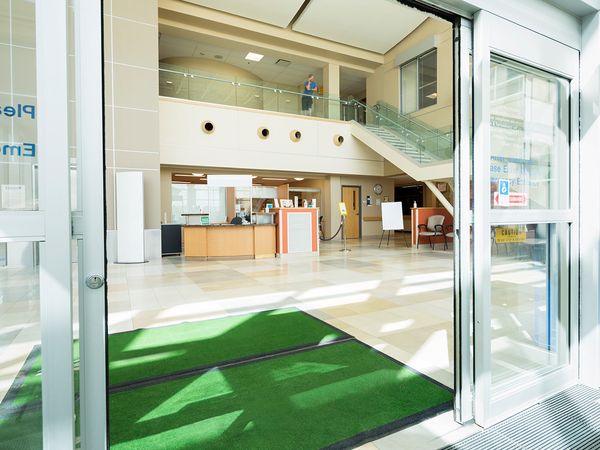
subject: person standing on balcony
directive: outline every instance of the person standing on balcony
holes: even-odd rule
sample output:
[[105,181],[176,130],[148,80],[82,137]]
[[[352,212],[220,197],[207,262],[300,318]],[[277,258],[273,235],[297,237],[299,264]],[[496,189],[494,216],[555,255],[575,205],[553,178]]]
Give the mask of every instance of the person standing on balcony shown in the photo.
[[316,94],[317,90],[317,84],[314,80],[314,75],[310,74],[307,80],[304,84],[304,89],[302,99],[302,115],[312,115],[312,110],[313,98],[312,96]]

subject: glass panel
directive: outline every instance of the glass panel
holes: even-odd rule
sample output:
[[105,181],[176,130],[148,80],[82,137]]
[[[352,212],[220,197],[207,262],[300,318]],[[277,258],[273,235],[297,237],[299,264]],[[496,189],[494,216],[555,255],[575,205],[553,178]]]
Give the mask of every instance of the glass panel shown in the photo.
[[42,449],[41,343],[40,320],[39,273],[37,261],[38,244],[30,242],[12,242],[7,244],[8,266],[0,268],[0,447],[15,449],[21,448],[32,449]]
[[560,209],[569,208],[569,83],[562,78],[512,62],[495,58],[491,65],[491,163],[490,167],[492,208]]
[[418,76],[419,80],[418,84],[419,90],[419,109],[434,105],[437,103],[437,50],[434,50],[418,58]]
[[416,60],[401,67],[401,100],[402,104],[401,107],[402,113],[406,114],[417,110],[417,62]]
[[37,179],[36,91],[35,32],[34,2],[23,0],[0,1],[0,210],[38,210]]
[[492,227],[491,304],[491,328],[492,332],[491,355],[492,387],[497,390],[508,384],[514,385],[515,380],[526,375],[540,376],[567,363],[568,353],[567,337],[568,333],[568,291],[568,272],[569,224],[530,224],[526,225],[505,225]]

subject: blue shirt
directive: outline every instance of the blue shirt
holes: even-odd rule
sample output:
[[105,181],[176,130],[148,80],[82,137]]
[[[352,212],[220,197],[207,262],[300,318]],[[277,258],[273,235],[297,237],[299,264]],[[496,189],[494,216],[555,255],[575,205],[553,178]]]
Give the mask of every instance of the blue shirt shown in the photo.
[[[313,82],[305,82],[304,85],[304,94],[310,95],[314,94],[314,88],[315,90],[317,86],[316,82],[312,81]],[[309,85],[309,89],[307,89],[307,85]]]

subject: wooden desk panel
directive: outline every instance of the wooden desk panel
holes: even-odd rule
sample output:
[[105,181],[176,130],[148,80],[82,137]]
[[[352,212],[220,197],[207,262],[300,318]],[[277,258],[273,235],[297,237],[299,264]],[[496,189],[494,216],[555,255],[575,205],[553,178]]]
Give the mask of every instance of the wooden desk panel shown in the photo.
[[187,257],[207,257],[207,229],[203,227],[185,226],[183,228],[183,245],[184,255]]
[[274,257],[276,253],[276,225],[254,225],[214,226],[183,226],[183,245],[185,257],[238,257],[242,256],[251,257]]
[[219,256],[223,257],[236,256],[254,256],[253,233],[253,226],[223,226],[221,227],[208,227],[207,257]]
[[265,225],[265,226],[254,227],[254,251],[255,257],[273,257],[276,252],[276,229],[275,225],[269,226]]

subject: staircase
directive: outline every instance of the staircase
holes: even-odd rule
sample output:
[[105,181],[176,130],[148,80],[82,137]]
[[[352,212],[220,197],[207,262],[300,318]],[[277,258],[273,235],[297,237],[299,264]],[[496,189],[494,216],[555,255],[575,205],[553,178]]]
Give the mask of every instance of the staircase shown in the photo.
[[406,115],[402,115],[388,105],[382,104],[371,107],[359,102],[353,101],[354,108],[361,111],[362,124],[354,120],[350,120],[352,135],[417,181],[427,181],[453,178],[453,160],[452,156],[453,144],[452,136],[439,130],[417,121]]
[[402,139],[395,134],[385,128],[367,125],[364,127],[375,135],[420,164],[428,164],[434,161],[433,157],[419,149],[416,145],[409,143],[406,139]]

